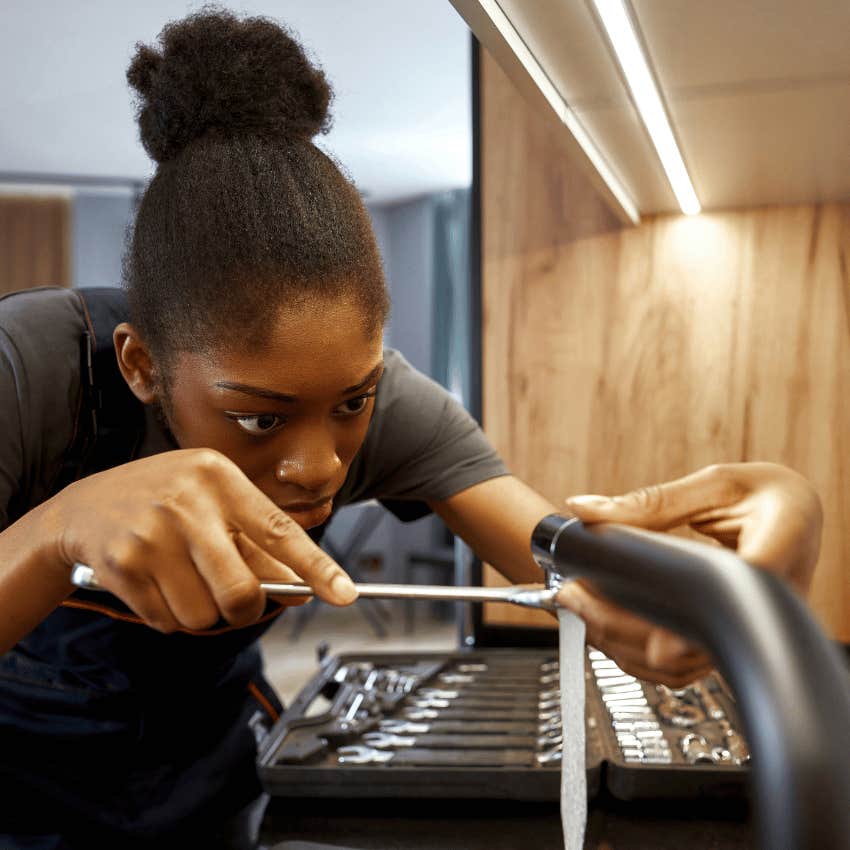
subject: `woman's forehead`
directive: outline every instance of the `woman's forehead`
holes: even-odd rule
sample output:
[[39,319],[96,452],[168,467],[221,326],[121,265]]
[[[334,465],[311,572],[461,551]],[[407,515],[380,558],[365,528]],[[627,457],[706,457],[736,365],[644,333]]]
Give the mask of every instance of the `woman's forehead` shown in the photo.
[[203,384],[215,393],[235,394],[251,388],[258,397],[290,396],[299,399],[334,397],[366,388],[379,376],[383,362],[383,340],[380,332],[367,333],[363,321],[317,322],[312,319],[279,323],[267,334],[263,344],[255,346],[230,347],[226,350],[201,354],[188,353],[179,357],[175,377],[181,384]]

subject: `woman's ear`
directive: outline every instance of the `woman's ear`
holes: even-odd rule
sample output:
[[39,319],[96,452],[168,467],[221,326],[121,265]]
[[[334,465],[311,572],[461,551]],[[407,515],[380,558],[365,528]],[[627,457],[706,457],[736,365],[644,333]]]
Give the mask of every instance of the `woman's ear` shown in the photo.
[[159,392],[153,363],[149,350],[134,327],[128,323],[120,323],[113,332],[113,340],[118,362],[119,368],[128,386],[138,400],[145,404],[151,404],[158,401]]

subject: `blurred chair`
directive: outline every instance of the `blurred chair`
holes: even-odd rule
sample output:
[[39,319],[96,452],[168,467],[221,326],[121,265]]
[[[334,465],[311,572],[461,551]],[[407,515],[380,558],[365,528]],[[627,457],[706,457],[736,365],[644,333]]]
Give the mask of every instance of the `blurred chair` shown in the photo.
[[[371,500],[357,506],[358,515],[350,531],[342,543],[335,542],[331,530],[338,521],[338,517],[333,520],[325,532],[320,545],[351,577],[353,581],[360,582],[362,577],[358,561],[364,547],[385,516],[385,509],[377,501]],[[361,599],[356,604],[357,610],[362,614],[378,637],[384,637],[388,634],[385,623],[390,617],[389,611],[376,599]],[[316,597],[307,603],[297,608],[290,636],[291,640],[297,640],[318,611],[322,601]]]
[[[403,583],[407,584],[430,583],[449,585],[455,584],[455,558],[453,536],[445,529],[448,542],[443,542],[429,551],[408,553],[405,563],[403,578]],[[418,602],[409,599],[404,601],[404,630],[406,634],[412,634],[415,629],[415,615]],[[421,568],[428,568],[429,572],[425,582],[418,581]]]

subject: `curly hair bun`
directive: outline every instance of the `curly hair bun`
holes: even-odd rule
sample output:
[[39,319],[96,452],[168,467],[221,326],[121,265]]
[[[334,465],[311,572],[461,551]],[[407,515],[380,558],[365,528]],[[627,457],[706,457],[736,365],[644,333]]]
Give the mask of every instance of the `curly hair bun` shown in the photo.
[[168,25],[160,32],[158,49],[139,43],[126,75],[131,86],[138,92],[137,115],[141,140],[149,155],[159,163],[173,158],[194,140],[210,132],[229,136],[247,134],[281,140],[307,140],[330,127],[328,111],[332,91],[322,71],[309,62],[301,45],[279,24],[264,18],[239,18],[228,11],[208,8]]

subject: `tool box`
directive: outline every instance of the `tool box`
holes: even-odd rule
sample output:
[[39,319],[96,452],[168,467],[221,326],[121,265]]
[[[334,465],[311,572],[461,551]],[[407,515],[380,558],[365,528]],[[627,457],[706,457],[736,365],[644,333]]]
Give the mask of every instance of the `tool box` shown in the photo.
[[[487,648],[446,653],[349,654],[328,658],[263,741],[259,756],[260,773],[268,792],[277,796],[320,798],[453,798],[546,801],[560,798],[560,685],[556,650]],[[586,764],[589,797],[595,796],[603,786],[620,799],[741,797],[744,793],[749,756],[730,691],[716,674],[679,692],[631,678],[600,652],[589,648],[586,659]]]

